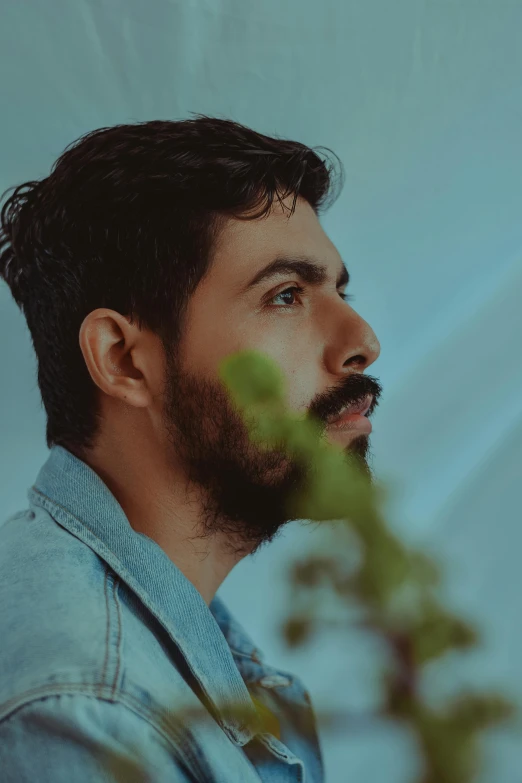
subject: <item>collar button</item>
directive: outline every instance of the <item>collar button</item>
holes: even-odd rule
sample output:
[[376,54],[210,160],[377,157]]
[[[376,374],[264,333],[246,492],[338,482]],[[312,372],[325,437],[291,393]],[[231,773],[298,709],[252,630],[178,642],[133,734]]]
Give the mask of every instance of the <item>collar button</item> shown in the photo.
[[291,681],[288,677],[280,675],[269,675],[262,678],[258,683],[263,687],[269,688],[278,687],[285,687],[290,685]]

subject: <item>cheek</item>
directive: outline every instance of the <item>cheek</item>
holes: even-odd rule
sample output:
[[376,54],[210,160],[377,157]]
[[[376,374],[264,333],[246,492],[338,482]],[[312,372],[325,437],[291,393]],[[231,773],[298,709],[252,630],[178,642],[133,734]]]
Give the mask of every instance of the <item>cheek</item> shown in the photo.
[[312,368],[301,367],[284,371],[287,385],[287,404],[291,411],[297,413],[306,414],[320,390],[317,384],[317,373],[313,372]]
[[[317,396],[321,393],[320,382],[321,384],[320,362],[314,360],[310,350],[299,355],[279,345],[273,351],[265,347],[265,353],[278,365],[284,380],[285,398],[287,406],[292,413],[306,414]],[[262,345],[257,345],[258,350],[263,350]]]
[[220,363],[224,357],[233,352],[237,341],[232,339],[233,333],[217,314],[214,318],[206,317],[193,318],[185,333],[183,343],[183,365],[185,369],[195,375],[205,377],[215,377]]
[[313,342],[309,333],[301,327],[294,330],[287,327],[284,334],[274,321],[250,317],[242,312],[226,311],[211,299],[204,308],[193,309],[183,344],[183,359],[185,369],[196,376],[216,381],[220,364],[226,357],[244,350],[256,350],[272,359],[279,367],[284,377],[288,406],[295,411],[307,411],[315,396],[320,392],[320,357],[312,350]]
[[320,351],[313,349],[313,344],[308,333],[302,328],[290,336],[286,333],[284,342],[281,338],[281,332],[269,329],[265,330],[260,329],[259,324],[256,332],[249,341],[244,341],[243,347],[257,350],[271,358],[279,367],[284,378],[287,404],[293,412],[307,412],[314,399],[322,392],[321,383],[324,383],[324,377],[321,372],[322,362]]

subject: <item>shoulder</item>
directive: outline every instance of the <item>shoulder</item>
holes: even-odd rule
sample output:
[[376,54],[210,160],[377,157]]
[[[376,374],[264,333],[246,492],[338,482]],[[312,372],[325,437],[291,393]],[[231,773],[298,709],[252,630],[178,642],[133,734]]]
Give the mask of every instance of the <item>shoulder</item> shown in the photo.
[[107,600],[104,594],[107,573],[103,563],[94,552],[56,523],[49,513],[40,508],[17,513],[0,526],[0,598],[3,608],[0,618],[0,635],[3,641],[0,651],[0,668],[5,673],[0,682],[0,716],[5,710],[6,702],[43,684],[50,684],[61,676],[70,683],[102,657],[106,642]]
[[94,551],[58,524],[46,510],[35,507],[9,517],[0,527],[0,637],[2,641],[0,648],[0,719],[35,698],[64,694],[76,694],[113,700],[125,695],[153,713],[161,708],[165,682],[169,683],[168,696],[171,702],[181,701],[189,689],[174,664],[168,640],[156,620],[132,592]]
[[56,695],[27,702],[0,722],[0,766],[6,779],[22,783],[34,780],[36,769],[39,783],[68,783],[72,779],[80,783],[96,780],[104,781],[153,780],[171,780],[175,783],[186,783],[193,780],[180,749],[165,732],[127,705],[120,702],[112,702],[79,694],[69,695]]

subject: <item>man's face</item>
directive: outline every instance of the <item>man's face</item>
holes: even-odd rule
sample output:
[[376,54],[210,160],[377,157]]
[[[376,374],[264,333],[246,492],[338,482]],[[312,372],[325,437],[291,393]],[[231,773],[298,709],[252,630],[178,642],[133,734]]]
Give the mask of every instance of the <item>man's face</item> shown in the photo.
[[[347,286],[335,287],[343,263],[335,247],[328,239],[310,205],[300,198],[290,219],[277,202],[268,217],[251,221],[230,220],[221,235],[211,268],[190,299],[183,341],[175,353],[167,355],[166,391],[164,417],[170,459],[200,496],[204,517],[201,521],[206,534],[225,533],[233,552],[251,553],[272,539],[289,519],[285,506],[290,491],[302,484],[304,468],[279,451],[262,451],[251,443],[245,425],[233,406],[217,372],[224,357],[250,348],[268,355],[279,365],[286,379],[287,407],[305,416],[313,414],[323,422],[347,403],[357,401],[369,393],[377,400],[382,390],[377,380],[361,373],[379,357],[380,345],[371,328],[341,297]],[[311,285],[294,272],[285,272],[248,287],[249,282],[269,263],[281,256],[313,259],[327,268],[327,281],[320,285]],[[370,479],[372,474],[367,464],[368,435],[355,431],[342,435],[348,453],[357,454]],[[325,429],[332,441],[342,437]],[[301,286],[306,290],[299,294],[293,286]]]

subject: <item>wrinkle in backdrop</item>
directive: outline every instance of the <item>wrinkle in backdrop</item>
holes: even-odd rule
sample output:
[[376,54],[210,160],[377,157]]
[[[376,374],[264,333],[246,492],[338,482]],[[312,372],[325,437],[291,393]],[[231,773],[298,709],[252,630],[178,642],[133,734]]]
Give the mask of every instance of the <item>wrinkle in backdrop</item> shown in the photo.
[[[2,122],[0,126],[0,188],[45,175],[64,147],[83,133],[101,126],[152,119],[181,119],[196,111],[235,119],[259,130],[334,149],[347,170],[344,192],[322,221],[350,271],[356,308],[373,327],[381,343],[381,356],[372,369],[385,387],[372,434],[375,473],[395,480],[398,490],[389,516],[406,537],[428,543],[448,562],[447,598],[479,623],[488,637],[483,649],[432,674],[433,686],[440,690],[461,682],[496,683],[521,698],[522,636],[518,596],[522,587],[521,550],[522,339],[522,47],[522,3],[499,0],[399,0],[263,2],[132,0],[26,3],[4,0],[0,28]],[[316,704],[335,696],[340,706],[369,705],[372,699],[372,644],[354,634],[346,648],[334,636],[295,654],[284,650],[276,634],[275,608],[284,606],[283,570],[288,557],[315,544],[317,529],[292,523],[272,545],[236,567],[219,592],[268,657],[305,679]],[[4,517],[25,505],[25,494],[47,454],[34,358],[24,319],[3,286],[0,296],[1,407],[0,496]],[[322,737],[328,782],[405,782],[415,765],[407,736],[382,725],[373,731]],[[515,783],[522,778],[522,742],[506,730],[491,734],[483,783]]]

